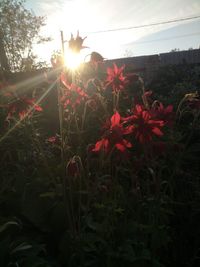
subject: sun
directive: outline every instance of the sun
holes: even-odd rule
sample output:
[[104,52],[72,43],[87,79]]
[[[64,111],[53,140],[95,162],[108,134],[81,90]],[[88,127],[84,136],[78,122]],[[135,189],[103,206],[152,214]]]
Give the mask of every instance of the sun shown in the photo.
[[74,70],[78,69],[80,67],[84,60],[83,55],[80,53],[76,53],[70,50],[71,49],[66,49],[64,56],[64,63],[65,67],[70,68],[68,69]]
[[80,66],[81,62],[80,54],[76,53],[73,52],[68,49],[65,51],[64,60],[64,65],[68,68],[74,70],[78,68]]

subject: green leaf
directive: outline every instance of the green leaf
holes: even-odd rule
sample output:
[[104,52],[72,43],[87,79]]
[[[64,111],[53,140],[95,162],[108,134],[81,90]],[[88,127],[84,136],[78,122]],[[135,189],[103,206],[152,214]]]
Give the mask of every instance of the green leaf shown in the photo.
[[0,226],[0,235],[2,233],[9,228],[9,227],[14,226],[20,227],[19,223],[15,221],[10,221],[8,222],[7,222]]
[[32,247],[32,245],[28,244],[24,242],[24,243],[21,244],[11,251],[11,255],[12,254],[26,250],[33,248]]

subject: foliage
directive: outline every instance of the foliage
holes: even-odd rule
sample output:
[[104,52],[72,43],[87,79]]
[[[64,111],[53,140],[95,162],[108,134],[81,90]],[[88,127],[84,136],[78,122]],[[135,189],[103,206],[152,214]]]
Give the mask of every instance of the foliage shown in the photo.
[[[200,138],[199,117],[200,99],[198,93],[189,92],[179,99],[176,94],[177,110],[172,106],[170,96],[164,91],[146,91],[142,79],[136,75],[123,72],[125,67],[116,65],[106,70],[102,57],[93,58],[88,64],[73,73],[61,67],[62,60],[53,60],[54,69],[58,74],[58,81],[47,79],[47,89],[51,87],[58,92],[59,128],[54,136],[48,129],[48,117],[44,110],[53,108],[48,106],[47,101],[40,103],[39,99],[46,90],[37,90],[25,95],[11,87],[1,88],[1,126],[0,151],[1,155],[0,204],[1,213],[0,228],[0,251],[2,266],[106,266],[110,267],[115,266],[197,266],[199,262],[200,237],[199,218],[200,214],[199,197],[200,186],[199,167]],[[158,92],[162,99],[165,95],[165,104],[161,103],[159,99],[155,98]],[[51,91],[52,98],[56,103],[55,91]],[[19,102],[24,104],[19,106]]]
[[[3,41],[1,45],[4,49],[8,60],[10,71],[22,71],[26,69],[30,70],[30,69],[34,67],[36,57],[33,52],[33,43],[39,43],[44,42],[50,39],[40,36],[40,31],[41,27],[45,25],[44,20],[45,22],[45,17],[36,16],[24,7],[24,1],[16,0],[2,0],[0,3],[0,29],[1,27],[0,37]],[[0,58],[3,56],[1,53]]]
[[183,98],[186,93],[191,92],[200,91],[200,67],[197,63],[197,65],[192,65],[185,63],[186,64],[176,65],[171,65],[163,67],[160,68],[153,80],[149,85],[148,88],[152,89],[158,98],[164,100],[162,101],[167,102],[169,98],[170,98],[172,105],[173,103],[176,107],[178,105],[178,101],[182,98]]

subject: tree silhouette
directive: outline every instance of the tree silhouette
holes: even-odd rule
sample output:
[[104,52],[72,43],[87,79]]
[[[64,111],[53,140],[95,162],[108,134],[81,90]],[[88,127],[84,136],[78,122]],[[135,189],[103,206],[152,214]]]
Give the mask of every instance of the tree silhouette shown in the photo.
[[26,62],[34,62],[36,57],[33,53],[33,43],[39,43],[51,40],[49,38],[44,38],[39,34],[41,27],[45,25],[45,18],[40,16],[36,16],[31,12],[24,7],[25,0],[1,0],[0,3],[0,63],[1,69],[9,71],[22,71],[26,69]]

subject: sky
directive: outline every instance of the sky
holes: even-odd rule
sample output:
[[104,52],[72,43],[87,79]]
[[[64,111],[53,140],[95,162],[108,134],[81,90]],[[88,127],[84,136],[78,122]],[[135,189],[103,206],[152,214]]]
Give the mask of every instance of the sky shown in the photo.
[[72,32],[75,36],[78,29],[81,37],[87,36],[84,44],[89,47],[83,52],[84,58],[93,51],[97,51],[106,58],[118,58],[128,56],[135,56],[161,53],[170,51],[175,48],[182,50],[186,50],[191,47],[200,48],[200,18],[186,21],[153,26],[121,31],[116,31],[104,33],[93,33],[95,32],[155,23],[195,16],[200,16],[200,0],[108,0],[39,0],[26,0],[26,8],[30,9],[34,14],[46,17],[46,26],[42,29],[41,33],[46,36],[51,36],[53,41],[47,44],[39,45],[34,48],[40,59],[48,60],[54,51],[61,49],[60,31],[63,31],[65,40],[69,40]]

